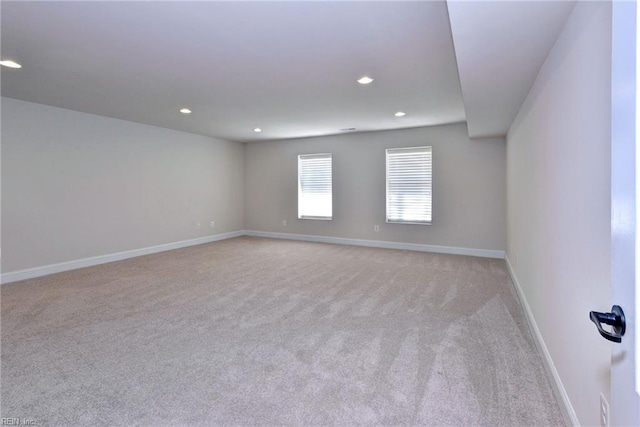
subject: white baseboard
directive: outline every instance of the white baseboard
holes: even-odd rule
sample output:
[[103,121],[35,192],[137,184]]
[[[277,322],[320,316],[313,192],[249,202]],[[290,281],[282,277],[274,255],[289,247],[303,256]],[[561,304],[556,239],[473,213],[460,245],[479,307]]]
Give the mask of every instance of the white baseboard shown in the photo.
[[405,250],[463,255],[503,259],[505,251],[452,247],[370,240],[295,234],[239,230],[237,231],[143,248],[104,255],[48,265],[5,273],[0,276],[0,283],[5,284],[52,274],[126,259],[170,250],[237,237],[245,235],[250,236],[325,243]]
[[1,275],[0,283],[5,284],[71,270],[117,261],[139,256],[152,254],[165,251],[222,240],[243,236],[245,232],[242,230],[203,237],[198,238],[164,244],[143,248],[76,260],[48,265],[5,273]]
[[382,248],[406,250],[452,254],[491,258],[503,259],[506,252],[499,250],[493,250],[453,247],[430,245],[406,243],[383,241],[333,237],[287,233],[267,232],[246,230],[245,235],[250,236],[314,242]]
[[533,336],[536,346],[543,357],[545,368],[550,379],[556,396],[559,401],[561,409],[567,425],[578,426],[580,425],[576,414],[557,370],[542,336],[522,288],[513,269],[507,254],[505,254],[505,259],[508,270],[524,311],[528,324]]

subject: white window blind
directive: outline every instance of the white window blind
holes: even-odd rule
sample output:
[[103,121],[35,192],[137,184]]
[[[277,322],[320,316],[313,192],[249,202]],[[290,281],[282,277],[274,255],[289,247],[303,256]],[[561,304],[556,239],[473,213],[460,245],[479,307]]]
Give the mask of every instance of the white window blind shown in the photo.
[[402,223],[430,224],[432,220],[432,146],[418,147],[391,149],[386,149],[386,179],[387,191],[386,198],[387,222]]
[[309,154],[309,155],[298,155],[298,218],[303,219],[332,219],[332,154]]

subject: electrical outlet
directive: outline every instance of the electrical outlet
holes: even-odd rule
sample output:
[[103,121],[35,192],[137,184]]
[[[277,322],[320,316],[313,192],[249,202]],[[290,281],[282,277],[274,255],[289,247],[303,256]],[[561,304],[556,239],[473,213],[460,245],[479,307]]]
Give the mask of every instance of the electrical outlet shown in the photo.
[[374,232],[379,232],[379,225],[374,225]]
[[213,221],[211,221],[210,226],[211,229],[214,229],[215,225],[215,222]]
[[285,227],[287,226],[287,222],[286,220],[282,220],[282,226]]
[[201,229],[201,223],[197,223],[196,227],[198,230]]
[[609,427],[609,406],[608,402],[602,393],[600,395],[600,423],[602,427]]

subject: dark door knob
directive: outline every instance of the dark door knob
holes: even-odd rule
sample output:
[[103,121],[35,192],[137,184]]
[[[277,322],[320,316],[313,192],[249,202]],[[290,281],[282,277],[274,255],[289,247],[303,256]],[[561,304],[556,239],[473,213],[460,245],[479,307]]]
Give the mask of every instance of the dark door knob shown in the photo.
[[[614,305],[611,312],[605,313],[590,311],[590,319],[596,326],[601,336],[608,340],[618,343],[620,343],[625,333],[626,325],[624,313],[621,307],[617,305]],[[602,323],[604,323],[612,326],[612,330],[610,333],[602,328]]]

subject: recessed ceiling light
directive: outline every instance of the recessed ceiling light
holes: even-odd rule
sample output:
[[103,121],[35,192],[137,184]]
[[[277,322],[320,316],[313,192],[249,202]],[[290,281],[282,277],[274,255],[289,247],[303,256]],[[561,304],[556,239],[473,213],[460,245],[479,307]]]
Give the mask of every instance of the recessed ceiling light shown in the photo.
[[406,113],[401,111],[399,111],[394,114],[397,117],[402,117],[406,115]]
[[374,81],[374,79],[370,77],[365,75],[358,79],[357,82],[364,85],[369,84]]
[[22,66],[14,61],[10,60],[2,60],[1,62],[0,60],[0,65],[11,68],[13,68],[17,69],[22,68]]
[[257,133],[263,132],[262,131],[262,129],[260,128],[254,128],[253,131]]
[[186,114],[191,114],[192,112],[193,111],[187,108],[183,108],[179,110],[181,113]]

